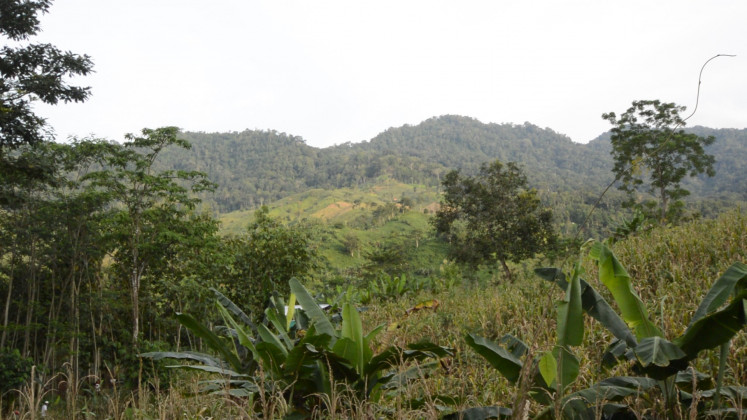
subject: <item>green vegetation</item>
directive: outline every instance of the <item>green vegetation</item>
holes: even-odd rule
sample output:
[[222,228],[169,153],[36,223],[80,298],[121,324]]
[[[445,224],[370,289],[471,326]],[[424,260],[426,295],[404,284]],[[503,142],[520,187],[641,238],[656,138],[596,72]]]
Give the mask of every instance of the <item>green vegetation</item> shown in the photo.
[[451,254],[459,261],[476,267],[480,264],[500,262],[508,281],[513,277],[506,261],[517,263],[533,257],[537,253],[551,249],[556,239],[552,224],[552,212],[548,209],[541,209],[536,190],[527,188],[526,177],[513,161],[504,166],[499,160],[488,165],[484,165],[477,177],[461,177],[456,170],[445,175],[443,182],[444,191],[441,206],[433,221],[437,232],[446,235],[452,249]]
[[[607,113],[602,116],[613,125],[611,139],[612,153],[615,164],[613,170],[617,180],[621,181],[620,189],[628,193],[629,199],[625,204],[650,213],[663,224],[666,220],[675,221],[681,217],[683,210],[682,198],[691,193],[680,185],[685,176],[693,177],[705,173],[711,177],[715,174],[713,167],[714,157],[705,152],[705,147],[715,143],[715,136],[701,137],[695,134],[683,132],[685,122],[678,114],[686,109],[671,103],[662,103],[656,99],[647,101],[634,101],[632,106],[618,119],[615,113]],[[645,181],[651,185],[645,191],[657,197],[658,205],[652,201],[638,202],[636,195]]]
[[[50,418],[639,418],[744,418],[747,404],[747,283],[747,219],[736,204],[747,198],[743,173],[745,130],[670,132],[656,124],[681,123],[675,105],[644,101],[618,121],[613,133],[584,146],[535,125],[486,124],[464,117],[447,116],[388,130],[368,142],[317,150],[299,138],[271,131],[221,134],[181,133],[174,127],[143,130],[141,135],[127,135],[123,144],[89,138],[59,145],[45,140],[43,123],[27,105],[32,96],[49,102],[85,100],[89,91],[66,85],[60,77],[90,72],[89,59],[34,45],[1,50],[3,139],[0,143],[0,359],[0,417],[36,418],[47,400]],[[611,153],[625,168],[651,164],[648,179],[627,170],[616,173],[629,187],[649,181],[659,190],[661,225],[622,208],[627,196],[616,191],[599,199],[597,194],[613,181]],[[50,1],[7,2],[0,6],[0,29],[9,40],[24,40],[38,31],[38,14],[47,11]],[[719,177],[682,179],[683,170],[690,173],[724,171]],[[650,146],[651,134],[663,133],[678,141]],[[645,150],[619,148],[624,139],[647,143]],[[686,188],[694,193],[685,210],[677,203]],[[637,111],[650,120],[632,133]],[[514,281],[498,282],[497,262]],[[579,252],[581,238],[597,238]],[[698,162],[677,166],[693,155]]]

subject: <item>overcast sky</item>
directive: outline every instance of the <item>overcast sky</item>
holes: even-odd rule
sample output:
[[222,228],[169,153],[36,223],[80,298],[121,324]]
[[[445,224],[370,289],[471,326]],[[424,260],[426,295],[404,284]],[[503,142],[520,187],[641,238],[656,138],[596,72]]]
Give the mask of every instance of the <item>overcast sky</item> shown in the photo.
[[694,108],[699,70],[705,61],[717,54],[737,54],[736,58],[718,58],[708,65],[703,75],[699,110],[687,125],[747,128],[747,1],[468,1],[380,1],[127,0],[57,0],[42,20],[42,33],[33,41],[53,43],[62,49],[92,56],[96,73],[73,82],[92,87],[92,98],[85,103],[37,107],[63,141],[68,135],[103,137],[120,141],[125,133],[172,124],[188,131],[222,132],[249,129],[271,129],[303,137],[309,145],[320,147],[369,139],[389,127],[418,123],[430,117],[448,114],[470,116],[485,122],[521,124],[526,121],[567,135],[576,142],[586,142],[610,128],[600,115],[607,111],[624,112],[634,99],[658,99]]

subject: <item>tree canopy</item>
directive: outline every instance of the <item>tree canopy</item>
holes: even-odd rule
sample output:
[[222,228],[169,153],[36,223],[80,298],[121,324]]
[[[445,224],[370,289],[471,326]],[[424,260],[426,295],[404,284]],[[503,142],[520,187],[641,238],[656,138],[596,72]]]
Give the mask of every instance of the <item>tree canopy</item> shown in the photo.
[[457,171],[451,171],[445,177],[442,183],[444,190],[440,209],[437,213],[433,223],[438,232],[446,235],[452,245],[452,254],[458,261],[475,266],[484,263],[500,262],[509,281],[512,276],[506,261],[518,262],[546,249],[555,242],[551,210],[542,208],[536,190],[527,188],[526,177],[516,163],[510,162],[505,165],[498,161],[483,165],[476,177],[463,176]]
[[[685,111],[685,107],[670,103],[663,103],[658,100],[642,100],[633,102],[632,106],[618,119],[614,112],[606,113],[602,117],[613,125],[611,139],[614,166],[613,171],[622,184],[618,187],[629,194],[628,206],[640,207],[662,222],[677,219],[682,213],[682,199],[690,193],[680,185],[685,176],[694,176],[704,173],[712,177],[715,173],[713,167],[715,160],[713,156],[706,153],[705,148],[716,140],[713,136],[702,137],[692,133],[686,133],[682,128],[685,124],[679,113]],[[658,198],[658,205],[650,200],[638,203],[634,193],[644,190]]]

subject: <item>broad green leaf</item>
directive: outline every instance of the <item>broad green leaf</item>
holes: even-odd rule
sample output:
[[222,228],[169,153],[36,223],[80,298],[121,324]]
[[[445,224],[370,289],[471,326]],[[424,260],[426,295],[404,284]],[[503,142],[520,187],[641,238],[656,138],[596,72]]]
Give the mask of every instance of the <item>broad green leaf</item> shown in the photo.
[[512,383],[516,383],[519,378],[521,370],[523,365],[521,361],[512,354],[496,343],[482,337],[476,336],[470,333],[465,338],[466,343],[476,352],[482,356],[505,377]]
[[221,355],[226,362],[235,370],[239,371],[242,369],[242,365],[236,354],[233,353],[225,344],[221,339],[206,327],[187,314],[177,313],[176,317],[179,322],[191,331],[196,336],[203,339],[208,346],[209,347]]
[[285,330],[290,331],[292,321],[295,313],[296,297],[294,293],[290,293],[287,305],[286,322]]
[[415,360],[419,361],[428,358],[435,358],[449,356],[453,356],[453,350],[447,347],[440,346],[426,341],[408,345],[407,350],[397,346],[390,346],[383,351],[371,358],[365,368],[365,375],[368,376],[408,361]]
[[562,394],[567,387],[577,378],[580,370],[580,363],[577,357],[565,347],[556,346],[553,350],[553,355],[556,361],[558,369],[556,380],[560,379],[557,389]]
[[[282,340],[285,345],[284,347],[289,350],[294,346],[293,340],[289,337],[285,329],[286,323],[286,318],[277,309],[277,307],[275,308],[270,307],[265,310],[266,317],[275,328],[278,332],[276,337]],[[284,305],[280,307],[282,312],[284,309]],[[258,328],[258,332],[262,328]]]
[[[634,347],[637,343],[636,338],[628,326],[608,303],[592,286],[582,279],[580,279],[581,289],[582,307],[587,314],[598,321],[606,328],[617,338],[625,342],[627,346]],[[568,284],[565,279],[565,275],[559,268],[537,268],[534,272],[542,278],[555,283],[563,290],[567,290]]]
[[470,408],[444,416],[442,420],[476,420],[499,419],[512,419],[513,411],[509,408],[497,406],[487,406],[485,407],[476,407]]
[[566,291],[566,299],[558,304],[557,340],[557,344],[562,347],[571,346],[577,346],[582,344],[584,331],[582,301],[581,298],[581,285],[577,273],[581,266],[577,263],[573,275]]
[[641,340],[639,344],[634,349],[637,358],[643,367],[647,367],[651,365],[666,367],[673,361],[684,358],[686,355],[678,346],[661,337],[648,337]]
[[337,337],[335,329],[323,311],[318,304],[303,286],[296,278],[292,278],[289,282],[291,290],[296,296],[299,303],[310,319],[312,323],[320,334],[328,334],[331,338],[331,345],[333,345]]
[[270,343],[276,347],[281,351],[284,356],[287,356],[288,350],[283,344],[278,337],[274,334],[263,324],[259,324],[257,328],[258,328],[258,333],[263,342]]
[[499,343],[512,353],[512,355],[518,359],[522,358],[526,354],[528,350],[528,346],[522,341],[516,337],[510,334],[506,334],[499,339]]
[[257,353],[259,354],[263,369],[273,377],[273,378],[278,379],[281,371],[281,369],[287,358],[286,350],[281,344],[279,345],[274,342],[269,342],[263,341],[256,344]]
[[556,379],[557,373],[557,363],[552,353],[548,351],[543,354],[538,363],[538,367],[541,375],[547,387],[553,387]]
[[657,336],[662,337],[663,333],[649,320],[647,310],[634,290],[628,273],[608,247],[600,242],[594,242],[589,254],[591,258],[598,261],[600,281],[609,289],[619,307],[623,319],[634,333],[638,340],[643,338]]
[[639,395],[657,386],[657,381],[651,378],[643,377],[612,377],[599,382],[587,388],[568,395],[563,399],[564,403],[569,401],[578,400],[583,401],[587,407],[596,407],[604,402],[613,402],[620,401],[627,397],[634,395]]
[[727,301],[730,296],[736,291],[738,293],[743,289],[747,288],[747,265],[740,262],[734,262],[727,270],[713,285],[709,290],[693,316],[689,326],[708,314],[716,310]]
[[700,351],[716,347],[728,341],[746,325],[747,313],[747,290],[744,290],[724,309],[706,316],[699,319],[687,328],[683,335],[673,340],[686,354],[688,360],[694,359]]
[[308,334],[292,349],[289,352],[285,360],[284,369],[287,374],[292,374],[300,370],[301,366],[312,361],[322,358],[325,354],[321,349],[325,349],[331,339],[328,335],[320,334]]
[[[342,316],[343,320],[342,325],[341,337],[349,339],[353,345],[351,349],[348,343],[345,345],[346,349],[346,356],[356,368],[357,371],[362,374],[366,364],[372,356],[371,348],[368,348],[363,336],[363,329],[361,320],[357,310],[354,306],[349,303],[343,304]],[[342,355],[336,351],[335,351],[335,354]],[[337,348],[337,343],[334,347]]]
[[138,356],[148,358],[155,360],[160,360],[168,358],[171,359],[190,360],[199,362],[207,366],[220,367],[224,365],[221,361],[214,357],[206,354],[193,352],[173,352],[163,351],[161,352],[151,352],[139,354]]
[[235,304],[229,299],[215,288],[209,288],[214,294],[221,305],[236,316],[238,316],[241,321],[247,325],[249,325],[252,330],[256,330],[255,326],[252,322],[248,315],[244,312]]
[[251,351],[254,359],[258,361],[259,356],[249,334],[244,330],[244,328],[237,323],[220,301],[218,301],[216,305],[224,320],[232,326],[236,332],[238,337],[239,343]]
[[372,330],[364,337],[367,344],[370,346],[371,341],[381,332],[383,331],[386,326],[386,324],[381,324]]
[[171,365],[165,367],[170,368],[174,368],[190,370],[197,370],[205,372],[213,373],[217,373],[219,374],[237,378],[246,377],[247,379],[251,375],[239,373],[233,370],[225,368],[203,365]]

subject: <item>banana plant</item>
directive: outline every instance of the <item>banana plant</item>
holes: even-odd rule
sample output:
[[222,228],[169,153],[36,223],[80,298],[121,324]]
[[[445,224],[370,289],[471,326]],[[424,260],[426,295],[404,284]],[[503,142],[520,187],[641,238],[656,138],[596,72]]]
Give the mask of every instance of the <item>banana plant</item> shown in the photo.
[[[290,279],[291,294],[286,306],[280,299],[274,298],[265,312],[267,324],[249,324],[249,317],[218,291],[216,306],[226,326],[225,330],[232,339],[227,341],[186,314],[178,314],[177,319],[216,352],[217,356],[190,352],[163,352],[145,353],[140,356],[156,359],[169,358],[187,360],[193,363],[176,365],[171,367],[200,370],[223,375],[224,379],[204,382],[206,391],[218,393],[227,391],[234,396],[252,397],[262,384],[282,393],[294,410],[302,414],[311,412],[317,404],[323,403],[322,394],[331,395],[337,382],[354,391],[359,399],[379,398],[380,390],[394,388],[415,377],[415,368],[397,374],[396,367],[402,363],[454,355],[452,349],[425,342],[411,344],[404,348],[393,346],[374,356],[371,346],[374,339],[384,326],[379,326],[365,335],[357,309],[349,303],[343,304],[341,329],[337,329],[316,301],[296,279]],[[302,307],[301,311],[295,311],[295,301]]]
[[[721,347],[721,363],[715,390],[701,394],[702,398],[713,398],[713,414],[730,411],[720,408],[719,400],[721,395],[727,395],[739,402],[747,402],[747,387],[723,387],[724,364],[730,339],[746,325],[747,311],[747,265],[736,262],[712,285],[690,321],[684,333],[670,341],[660,329],[651,321],[644,305],[633,287],[630,276],[611,250],[604,243],[596,242],[591,247],[589,257],[597,262],[600,282],[609,290],[619,309],[619,316],[597,291],[588,283],[581,281],[583,310],[610,331],[615,338],[608,348],[605,360],[609,363],[614,363],[619,359],[626,359],[634,363],[633,372],[644,376],[608,378],[587,389],[568,395],[565,399],[566,406],[577,414],[598,406],[603,401],[611,403],[618,402],[628,395],[639,395],[658,385],[665,397],[669,411],[678,400],[690,401],[691,397],[684,388],[693,383],[693,374],[700,387],[711,379],[698,373],[688,366],[702,351]],[[568,287],[563,273],[557,268],[536,269],[538,276],[555,283],[563,289]],[[610,404],[604,408],[626,410],[624,406]]]
[[[695,371],[689,365],[702,351],[721,347],[722,358],[716,388],[701,394],[701,400],[713,399],[708,415],[734,414],[738,408],[721,408],[718,397],[724,396],[742,406],[747,405],[747,386],[722,386],[725,359],[730,339],[746,325],[747,311],[747,265],[738,262],[733,264],[713,285],[699,306],[684,333],[671,341],[650,319],[645,306],[635,291],[630,276],[611,250],[604,244],[595,241],[590,248],[589,257],[597,262],[600,282],[608,289],[619,309],[619,313],[588,283],[581,278],[580,264],[576,264],[568,282],[566,275],[559,268],[540,268],[534,271],[539,277],[555,283],[567,293],[558,306],[557,341],[555,347],[534,360],[526,360],[527,345],[508,334],[497,343],[468,333],[465,342],[515,385],[524,373],[531,375],[530,395],[546,408],[536,415],[535,419],[559,417],[585,419],[596,419],[601,412],[608,417],[631,412],[623,402],[626,397],[642,398],[658,386],[666,397],[669,409],[678,401],[693,400],[687,389],[695,382],[699,389],[705,389],[711,382],[708,376]],[[604,326],[615,338],[608,348],[605,359],[607,363],[616,363],[620,358],[634,362],[633,373],[643,376],[624,376],[607,378],[587,388],[566,395],[565,391],[578,374],[578,362],[569,347],[579,345],[583,337],[583,324],[580,312],[584,312]],[[494,407],[474,407],[446,417],[471,419],[510,418],[514,414],[510,408]],[[550,391],[556,395],[554,399],[547,398]]]
[[[579,361],[573,352],[572,347],[582,345],[584,330],[580,273],[581,265],[576,263],[570,283],[566,283],[564,299],[557,303],[557,327],[556,344],[551,351],[544,352],[539,358],[527,360],[527,345],[517,338],[506,334],[498,343],[472,334],[466,334],[466,343],[476,352],[482,356],[510,382],[517,385],[523,375],[530,375],[530,396],[538,402],[545,405],[556,402],[555,409],[559,412],[562,408],[560,403],[566,390],[579,375]],[[512,409],[505,407],[492,406],[488,407],[475,407],[446,416],[446,419],[468,418],[472,419],[511,418],[514,414]]]

